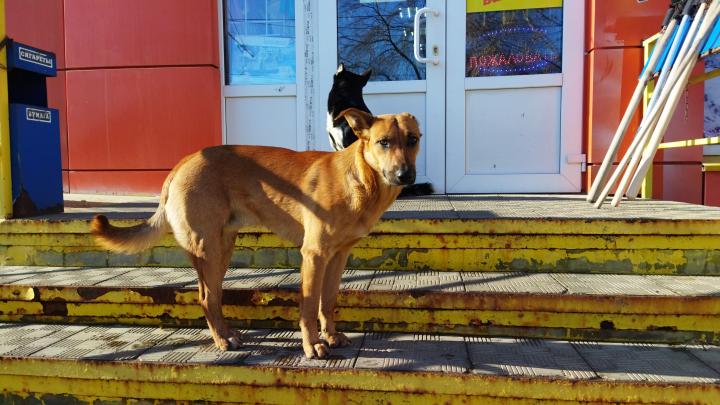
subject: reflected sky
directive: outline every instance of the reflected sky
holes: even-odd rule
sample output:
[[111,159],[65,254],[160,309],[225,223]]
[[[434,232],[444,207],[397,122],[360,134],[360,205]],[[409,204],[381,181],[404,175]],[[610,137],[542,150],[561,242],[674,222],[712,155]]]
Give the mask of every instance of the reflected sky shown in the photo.
[[239,84],[279,84],[296,83],[295,20],[294,1],[288,0],[225,0],[226,83],[230,85]]

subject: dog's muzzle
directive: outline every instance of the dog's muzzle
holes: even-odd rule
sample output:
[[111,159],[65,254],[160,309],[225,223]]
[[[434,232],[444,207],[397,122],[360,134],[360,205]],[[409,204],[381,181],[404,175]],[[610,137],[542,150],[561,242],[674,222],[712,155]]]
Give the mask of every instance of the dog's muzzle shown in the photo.
[[409,185],[414,183],[416,178],[416,172],[414,167],[403,166],[394,172],[389,180],[395,185],[400,186]]

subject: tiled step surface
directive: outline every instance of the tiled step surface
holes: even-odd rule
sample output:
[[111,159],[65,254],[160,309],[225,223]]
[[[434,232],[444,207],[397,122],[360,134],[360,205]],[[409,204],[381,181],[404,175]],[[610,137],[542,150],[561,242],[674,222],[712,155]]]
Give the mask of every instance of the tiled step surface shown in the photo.
[[[508,336],[621,341],[717,343],[720,339],[720,278],[703,276],[662,276],[457,272],[423,272],[348,270],[343,275],[336,318],[344,330],[391,332],[436,332],[482,336]],[[111,324],[185,326],[204,326],[204,320],[197,298],[195,270],[187,268],[78,268],[7,267],[0,269],[0,320],[70,322],[78,324]],[[224,314],[234,324],[241,327],[294,328],[298,319],[298,297],[299,271],[295,269],[232,269],[225,276]]]
[[[301,348],[299,332],[288,330],[243,330],[243,347],[237,351],[221,352],[215,348],[206,329],[25,324],[0,324],[0,381],[6,399],[13,399],[23,389],[39,398],[45,395],[128,397],[139,399],[152,399],[175,395],[174,400],[248,401],[291,402],[300,398],[311,399],[321,391],[331,399],[339,399],[342,391],[357,392],[358,398],[391,400],[401,394],[408,400],[457,401],[461,397],[470,402],[505,403],[522,400],[670,403],[718,403],[720,399],[720,348],[713,346],[680,346],[499,338],[481,338],[427,334],[351,333],[352,346],[333,350],[329,360],[305,359]],[[250,397],[231,398],[235,393],[244,393]]]
[[[384,215],[384,219],[492,219],[505,218],[528,219],[607,219],[630,220],[720,220],[720,208],[672,201],[639,200],[627,200],[617,207],[604,206],[601,210],[594,208],[593,204],[587,203],[583,194],[528,194],[486,194],[482,195],[435,195],[397,199]],[[158,197],[123,196],[86,194],[64,194],[65,213],[40,216],[39,220],[54,222],[72,219],[89,219],[98,212],[117,219],[147,218],[154,213],[158,203]]]

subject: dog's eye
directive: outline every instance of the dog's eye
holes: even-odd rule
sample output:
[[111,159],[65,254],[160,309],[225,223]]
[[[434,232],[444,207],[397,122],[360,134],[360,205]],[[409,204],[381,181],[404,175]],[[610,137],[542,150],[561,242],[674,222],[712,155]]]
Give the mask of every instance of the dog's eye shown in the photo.
[[412,136],[408,138],[407,145],[413,147],[411,146],[415,146],[418,142],[418,138],[413,136]]
[[389,148],[390,144],[389,140],[385,139],[382,139],[378,141],[378,144],[382,146],[384,148]]

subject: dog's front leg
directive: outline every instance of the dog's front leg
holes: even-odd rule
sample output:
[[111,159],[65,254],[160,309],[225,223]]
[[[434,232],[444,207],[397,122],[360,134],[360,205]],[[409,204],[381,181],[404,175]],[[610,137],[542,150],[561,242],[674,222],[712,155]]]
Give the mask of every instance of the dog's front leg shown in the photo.
[[307,358],[324,358],[329,354],[329,350],[325,344],[320,340],[317,323],[318,319],[319,304],[325,271],[328,263],[328,259],[320,248],[303,245],[301,252],[303,258],[301,270],[301,278],[300,325],[302,336],[303,349]]
[[352,246],[350,245],[337,252],[328,265],[323,283],[319,314],[321,329],[327,342],[331,348],[336,347],[343,347],[351,344],[350,339],[346,337],[343,333],[337,332],[335,325],[334,312],[343,271],[344,271]]

